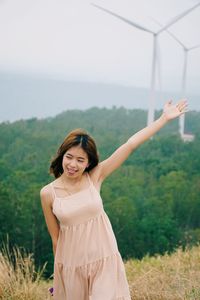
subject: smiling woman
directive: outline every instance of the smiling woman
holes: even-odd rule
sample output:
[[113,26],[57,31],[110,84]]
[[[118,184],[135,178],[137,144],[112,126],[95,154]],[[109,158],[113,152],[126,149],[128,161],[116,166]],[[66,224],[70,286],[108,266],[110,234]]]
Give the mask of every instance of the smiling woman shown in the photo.
[[147,127],[134,134],[128,141],[121,146],[109,157],[105,160],[99,163],[96,145],[92,137],[88,135],[85,131],[78,129],[70,133],[59,148],[56,155],[51,164],[50,171],[56,178],[54,181],[43,187],[40,193],[43,210],[48,229],[52,239],[54,255],[54,300],[131,300],[129,289],[124,266],[111,225],[107,215],[104,210],[103,203],[100,194],[100,189],[103,182],[111,173],[119,167],[138,146],[147,140],[159,130],[170,120],[178,117],[186,111],[187,102],[182,100],[176,105],[172,105],[171,101],[166,103],[163,113],[160,118]]

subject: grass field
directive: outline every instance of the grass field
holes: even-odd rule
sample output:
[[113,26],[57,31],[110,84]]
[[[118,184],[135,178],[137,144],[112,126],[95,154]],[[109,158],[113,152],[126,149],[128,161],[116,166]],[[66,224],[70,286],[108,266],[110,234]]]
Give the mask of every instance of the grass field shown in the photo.
[[[179,249],[171,255],[166,254],[163,256],[145,257],[141,260],[132,259],[125,262],[126,270],[131,292],[132,300],[200,300],[200,246],[197,246],[183,251]],[[7,300],[45,300],[52,299],[49,295],[48,288],[53,284],[42,279],[43,270],[35,271],[33,256],[21,252],[18,248],[14,249],[12,256],[6,246],[0,253],[0,299]]]
[[183,300],[200,300],[200,247],[194,247],[183,252],[183,251],[179,249],[171,255],[158,256],[154,257],[146,257],[139,261],[135,260],[130,260],[126,262],[126,267],[128,279],[130,285],[132,300]]

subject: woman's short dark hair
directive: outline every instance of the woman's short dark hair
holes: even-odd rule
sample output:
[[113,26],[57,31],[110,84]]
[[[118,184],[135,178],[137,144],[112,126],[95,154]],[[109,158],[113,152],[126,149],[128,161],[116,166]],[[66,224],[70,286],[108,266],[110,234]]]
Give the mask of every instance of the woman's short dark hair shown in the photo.
[[80,146],[87,154],[89,162],[89,166],[84,170],[88,172],[91,170],[97,165],[99,161],[99,157],[97,152],[97,148],[94,140],[85,130],[81,129],[75,129],[68,134],[58,149],[57,152],[56,156],[52,159],[50,166],[50,174],[54,174],[55,178],[56,178],[60,177],[63,172],[62,162],[64,154],[72,147],[76,146]]

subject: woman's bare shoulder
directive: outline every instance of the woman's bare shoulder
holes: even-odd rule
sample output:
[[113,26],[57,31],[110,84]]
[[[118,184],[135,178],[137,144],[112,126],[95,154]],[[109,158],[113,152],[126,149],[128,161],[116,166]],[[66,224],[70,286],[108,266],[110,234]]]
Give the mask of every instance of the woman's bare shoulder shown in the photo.
[[50,191],[50,183],[42,187],[40,191],[40,195],[43,196],[43,197],[48,195]]
[[49,203],[51,204],[53,199],[52,194],[52,190],[51,183],[48,183],[48,184],[42,187],[40,191],[40,195],[41,201],[45,203]]
[[100,190],[102,182],[101,177],[101,165],[99,164],[89,172],[90,177],[93,183],[98,190]]
[[100,165],[99,164],[96,166],[91,170],[89,172],[90,177],[94,183],[95,182],[99,180],[98,179],[100,172]]

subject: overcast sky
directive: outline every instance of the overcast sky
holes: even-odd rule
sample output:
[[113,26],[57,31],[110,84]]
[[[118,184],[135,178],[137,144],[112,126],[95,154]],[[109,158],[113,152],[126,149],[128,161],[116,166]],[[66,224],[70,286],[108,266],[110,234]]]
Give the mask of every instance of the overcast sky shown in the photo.
[[[94,0],[0,0],[0,71],[9,71],[35,73],[42,76],[46,74],[52,77],[70,80],[96,81],[136,86],[149,87],[150,83],[153,40],[152,35],[134,28],[90,5],[91,1],[107,8],[127,18],[156,31],[159,27],[152,21],[152,17],[164,24],[174,17],[195,4],[198,0]],[[181,84],[181,79],[183,63],[183,49],[166,33],[162,33],[159,38],[161,61],[162,86],[164,90],[174,90],[179,91]],[[200,6],[198,8],[176,24],[171,27],[171,30],[188,48],[200,43]],[[200,48],[189,52],[187,84],[188,93],[200,94]]]

